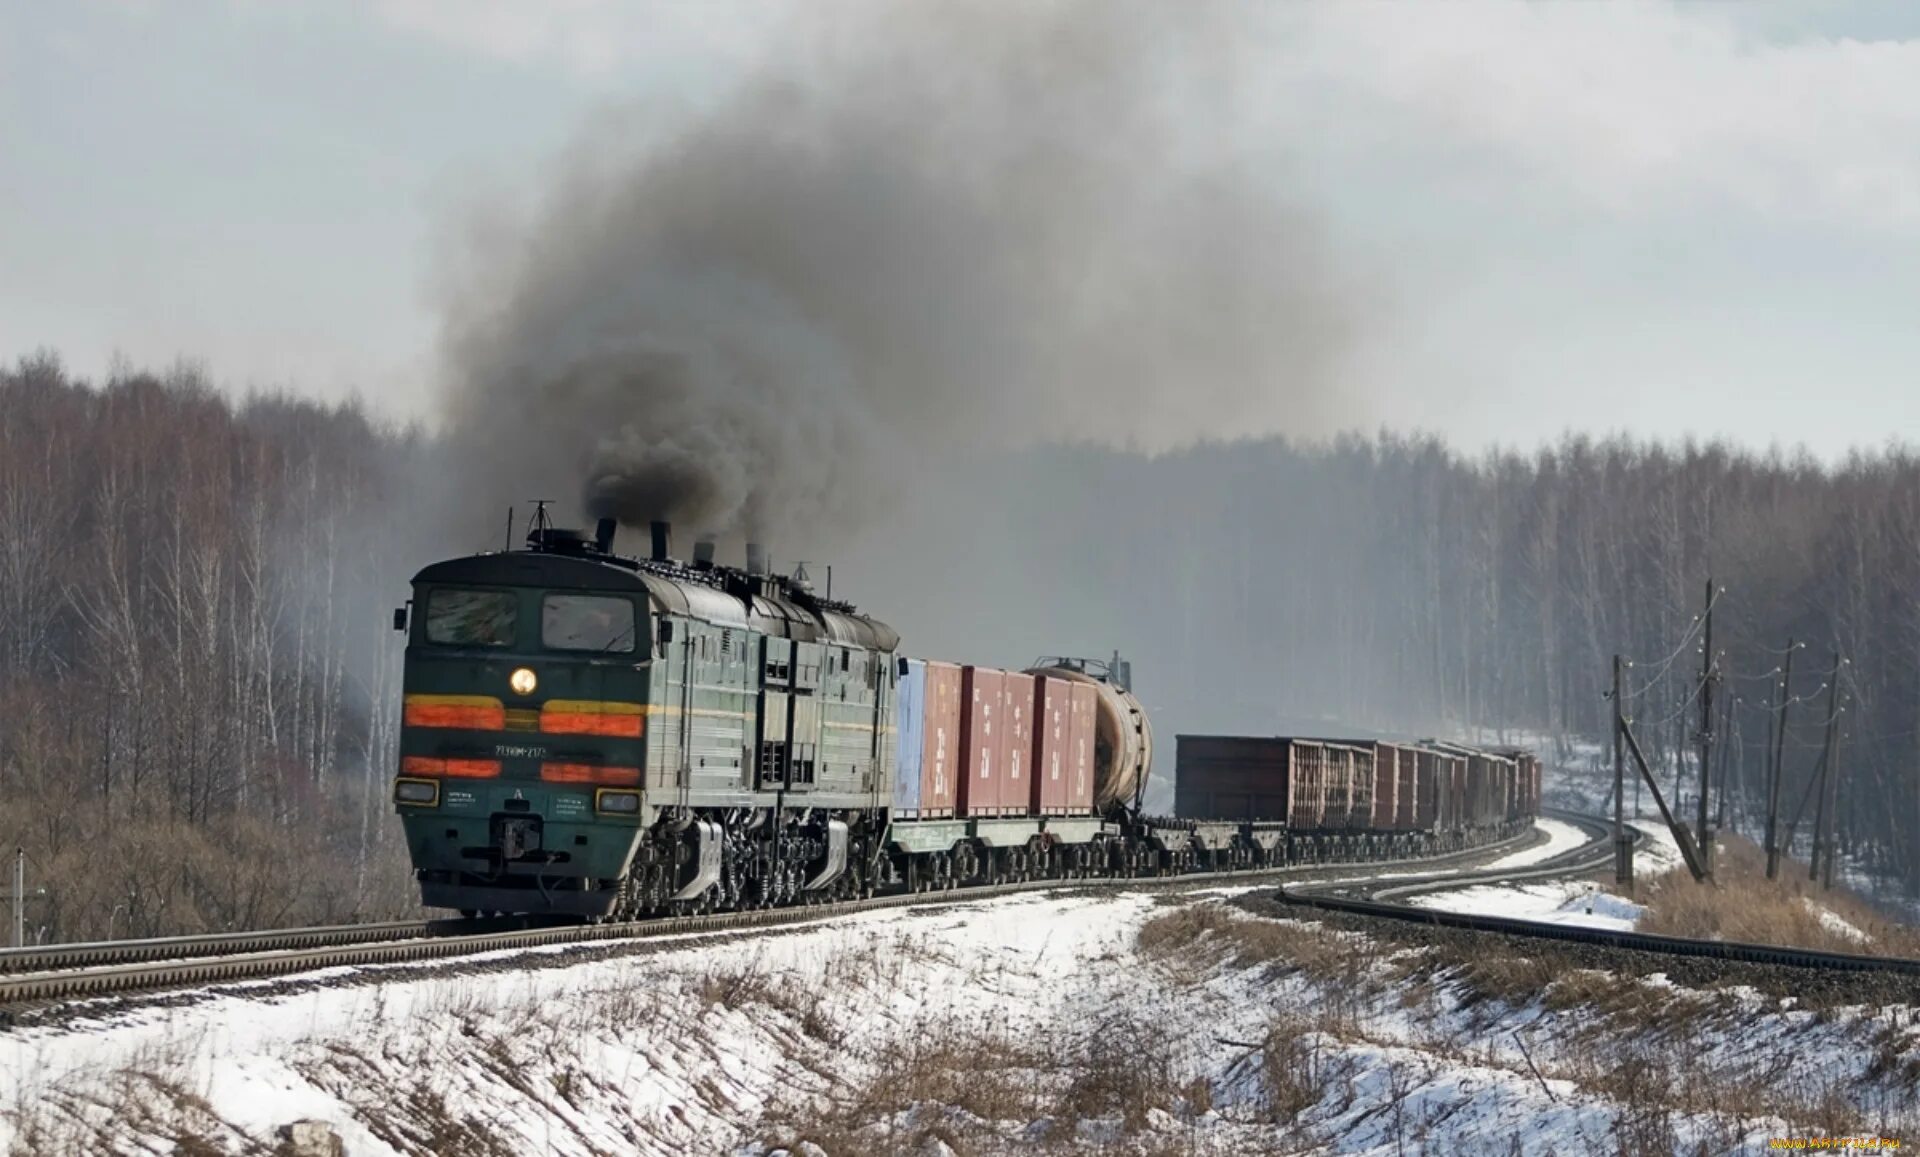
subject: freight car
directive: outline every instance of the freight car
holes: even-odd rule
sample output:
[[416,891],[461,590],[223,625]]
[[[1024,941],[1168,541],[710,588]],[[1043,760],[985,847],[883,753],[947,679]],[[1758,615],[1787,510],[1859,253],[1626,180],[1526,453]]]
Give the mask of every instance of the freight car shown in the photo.
[[[775,574],[754,544],[741,568],[717,564],[711,543],[698,543],[691,563],[673,558],[669,526],[655,522],[646,558],[614,554],[615,523],[603,519],[592,535],[551,525],[541,508],[522,549],[450,559],[421,569],[393,625],[406,634],[399,769],[393,792],[424,904],[466,912],[558,914],[590,919],[786,904],[889,890],[921,890],[1034,878],[1150,874],[1406,853],[1495,833],[1467,808],[1493,799],[1487,768],[1469,784],[1472,755],[1336,741],[1299,741],[1297,781],[1279,788],[1288,805],[1270,817],[1257,807],[1170,819],[1142,815],[1153,737],[1124,662],[1052,657],[1015,672],[902,656],[892,627],[815,591],[802,573]],[[1499,797],[1524,809],[1523,792]]]
[[1517,788],[1518,756],[1429,741],[1418,743],[1298,737],[1259,737],[1183,734],[1176,737],[1176,815],[1196,820],[1231,820],[1283,829],[1285,861],[1364,860],[1438,854],[1505,837],[1531,821]]

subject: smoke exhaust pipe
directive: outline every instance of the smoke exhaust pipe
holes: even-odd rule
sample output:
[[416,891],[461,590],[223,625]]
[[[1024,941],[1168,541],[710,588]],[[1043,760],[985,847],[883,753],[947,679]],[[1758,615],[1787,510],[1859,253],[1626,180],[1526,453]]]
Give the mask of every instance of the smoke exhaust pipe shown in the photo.
[[749,575],[763,575],[767,573],[767,563],[765,545],[755,542],[747,542],[746,547],[746,569]]
[[603,517],[597,521],[595,536],[595,544],[599,552],[603,554],[610,554],[617,529],[617,520],[610,517]]
[[693,562],[696,567],[703,569],[709,569],[713,566],[715,555],[715,542],[709,538],[704,538],[696,541],[694,548]]
[[651,543],[651,558],[655,561],[662,562],[671,561],[670,538],[670,522],[657,520],[650,523]]

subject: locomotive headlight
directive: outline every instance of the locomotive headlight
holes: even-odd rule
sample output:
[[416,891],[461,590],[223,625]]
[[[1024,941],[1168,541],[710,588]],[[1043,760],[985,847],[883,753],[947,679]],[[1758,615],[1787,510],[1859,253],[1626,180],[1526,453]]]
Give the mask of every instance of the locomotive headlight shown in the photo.
[[396,803],[430,806],[438,802],[439,784],[430,780],[401,779],[396,781],[394,796]]
[[510,674],[509,685],[514,692],[523,696],[532,694],[537,686],[537,678],[534,671],[529,668],[522,667],[515,670]]
[[638,813],[641,796],[637,792],[617,790],[600,790],[596,797],[596,809],[602,813],[630,815]]

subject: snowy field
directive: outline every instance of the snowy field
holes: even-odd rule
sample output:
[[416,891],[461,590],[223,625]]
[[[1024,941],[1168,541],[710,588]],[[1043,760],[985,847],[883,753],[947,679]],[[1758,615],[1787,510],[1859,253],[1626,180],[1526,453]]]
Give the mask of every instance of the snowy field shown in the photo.
[[[324,1122],[353,1154],[1175,1153],[1662,1152],[1735,1137],[1759,1145],[1789,1122],[1651,1109],[1606,1077],[1623,1063],[1582,1009],[1549,1007],[1539,994],[1492,1001],[1446,971],[1421,977],[1413,955],[1308,922],[1243,915],[1220,896],[1019,896],[930,909],[886,911],[789,930],[695,936],[616,947],[501,954],[467,965],[334,972],[325,984],[265,985],[0,1034],[6,1102],[0,1140],[11,1152],[260,1152],[296,1119]],[[1698,1039],[1630,1041],[1620,1047],[1658,1071],[1660,1049],[1684,1046],[1698,1066],[1766,1064],[1810,1088],[1851,1087],[1875,1055],[1911,1056],[1915,1033],[1879,1010],[1808,1013],[1753,993],[1722,995]],[[1143,924],[1175,925],[1194,918],[1191,945],[1159,933],[1153,952],[1138,943]],[[1667,1008],[1678,997],[1657,979],[1618,982]]]
[[[1408,897],[1406,904],[1438,910],[1604,928],[1631,930],[1645,910],[1641,906],[1610,892],[1588,879],[1474,886]],[[1672,869],[1682,863],[1677,846],[1663,825],[1640,823],[1632,825],[1644,835],[1634,858],[1636,876],[1652,876]],[[1583,844],[1586,838],[1572,825],[1542,817],[1535,825],[1549,833],[1549,842],[1495,862],[1489,867],[1524,867]]]
[[1530,866],[1576,849],[1587,843],[1587,838],[1579,828],[1571,824],[1549,818],[1541,817],[1535,820],[1536,829],[1545,832],[1549,838],[1545,843],[1504,856],[1487,864],[1487,868],[1514,868]]
[[1601,891],[1592,882],[1555,881],[1501,886],[1479,886],[1409,897],[1405,901],[1414,906],[1460,913],[1508,917],[1544,922],[1630,930],[1644,911],[1639,905]]

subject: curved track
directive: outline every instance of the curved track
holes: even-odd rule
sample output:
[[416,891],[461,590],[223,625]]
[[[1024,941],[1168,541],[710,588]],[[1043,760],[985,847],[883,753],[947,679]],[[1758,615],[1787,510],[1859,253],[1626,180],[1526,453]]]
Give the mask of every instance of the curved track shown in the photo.
[[1154,887],[1202,888],[1236,880],[1351,878],[1355,870],[1404,876],[1407,868],[1439,869],[1515,851],[1539,839],[1532,832],[1504,841],[1421,860],[1379,861],[1160,876],[1041,880],[931,892],[885,895],[827,904],[655,918],[594,925],[540,923],[515,918],[400,922],[51,946],[0,951],[0,1023],[37,1008],[80,1000],[158,992],[185,987],[262,980],[331,968],[432,962],[482,953],[770,927],[893,907],[958,903],[1022,892]]
[[1592,837],[1585,845],[1531,866],[1515,869],[1456,873],[1446,878],[1380,885],[1363,881],[1336,881],[1281,887],[1278,899],[1291,905],[1433,926],[1594,945],[1635,951],[1829,971],[1897,973],[1920,976],[1920,960],[1825,951],[1755,943],[1689,939],[1645,933],[1539,922],[1510,917],[1460,913],[1387,902],[1391,899],[1487,883],[1508,883],[1551,878],[1605,869],[1612,864],[1611,823],[1579,814],[1542,808],[1542,814],[1586,829]]

